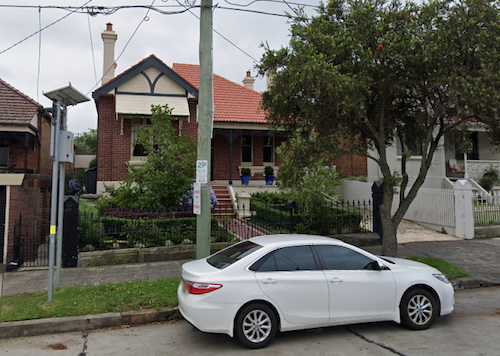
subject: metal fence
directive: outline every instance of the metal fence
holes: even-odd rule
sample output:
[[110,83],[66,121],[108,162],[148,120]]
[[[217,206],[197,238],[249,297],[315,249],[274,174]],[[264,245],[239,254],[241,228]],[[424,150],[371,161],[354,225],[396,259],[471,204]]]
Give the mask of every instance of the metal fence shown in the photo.
[[[265,234],[302,233],[328,235],[371,232],[373,228],[371,201],[350,203],[344,202],[329,203],[323,210],[323,215],[311,214],[298,214],[295,206],[272,206],[257,202],[251,205],[249,212],[239,211],[240,216],[249,216],[244,219],[238,219],[233,212],[224,207],[219,206],[214,209],[211,221],[211,242],[234,242]],[[102,214],[92,213],[81,213],[79,217],[79,243],[80,251],[87,251],[122,248],[164,246],[183,244],[192,244],[196,242],[196,218],[190,211],[139,211],[114,209],[106,211]]]
[[19,219],[15,221],[13,239],[13,256],[12,261],[9,261],[9,267],[14,268],[22,266],[27,267],[44,267],[49,265],[49,249],[48,242],[49,222],[42,223],[26,221],[20,213]]

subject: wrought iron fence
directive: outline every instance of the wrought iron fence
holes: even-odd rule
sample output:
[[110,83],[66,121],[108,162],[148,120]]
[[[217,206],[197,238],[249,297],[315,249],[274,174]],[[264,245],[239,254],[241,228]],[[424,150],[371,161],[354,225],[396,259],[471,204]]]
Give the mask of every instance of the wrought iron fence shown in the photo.
[[9,268],[14,269],[21,266],[26,267],[44,267],[49,265],[49,249],[48,242],[49,222],[43,223],[26,221],[20,213],[19,219],[15,221],[13,239],[13,256],[12,261],[9,262]]
[[326,203],[322,206],[316,206],[313,210],[309,209],[299,209],[291,202],[285,205],[272,205],[264,203],[254,202],[251,206],[251,210],[250,222],[256,227],[268,233],[274,233],[278,234],[287,233],[296,233],[313,234],[329,236],[344,234],[373,232],[373,213],[371,201],[358,201],[356,202],[336,201]]
[[[338,202],[326,204],[322,214],[314,213],[305,213],[299,214],[297,209],[293,205],[287,206],[274,206],[258,203],[251,204],[250,211],[239,210],[238,215],[248,217],[239,219],[233,211],[224,206],[218,206],[212,211],[211,226],[211,242],[234,242],[261,235],[289,233],[300,233],[328,235],[371,232],[373,228],[371,201],[365,202]],[[122,248],[164,246],[183,244],[191,244],[196,242],[196,217],[189,211],[141,211],[114,209],[99,213],[80,213],[79,220],[79,243],[80,251],[87,251]]]

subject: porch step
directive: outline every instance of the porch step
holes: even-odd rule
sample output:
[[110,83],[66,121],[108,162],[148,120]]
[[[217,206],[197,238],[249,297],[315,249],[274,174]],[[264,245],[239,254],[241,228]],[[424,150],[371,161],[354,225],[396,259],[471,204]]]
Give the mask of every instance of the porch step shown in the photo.
[[217,198],[219,205],[212,211],[212,215],[216,216],[220,216],[222,215],[226,216],[235,217],[235,215],[230,195],[227,186],[212,186],[214,193]]

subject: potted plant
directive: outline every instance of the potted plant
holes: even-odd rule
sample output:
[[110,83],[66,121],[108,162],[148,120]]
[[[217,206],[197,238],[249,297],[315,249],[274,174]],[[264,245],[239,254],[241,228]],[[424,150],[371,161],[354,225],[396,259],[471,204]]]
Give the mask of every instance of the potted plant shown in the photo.
[[266,185],[272,185],[274,181],[275,176],[274,175],[274,170],[272,166],[266,166],[264,169]]
[[242,185],[248,185],[250,180],[251,171],[250,168],[244,167],[242,168],[241,169],[241,179]]

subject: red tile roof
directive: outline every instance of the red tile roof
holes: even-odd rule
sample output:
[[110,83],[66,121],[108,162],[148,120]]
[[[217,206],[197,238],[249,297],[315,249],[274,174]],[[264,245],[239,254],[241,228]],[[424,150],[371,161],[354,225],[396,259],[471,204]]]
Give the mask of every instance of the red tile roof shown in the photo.
[[39,108],[43,106],[0,79],[0,123],[9,124],[29,124]]
[[[266,123],[265,113],[261,108],[261,93],[247,88],[244,86],[231,81],[218,75],[214,74],[213,78],[214,94],[214,121],[252,123]],[[174,63],[172,69],[192,85],[199,89],[199,66],[197,65]]]

